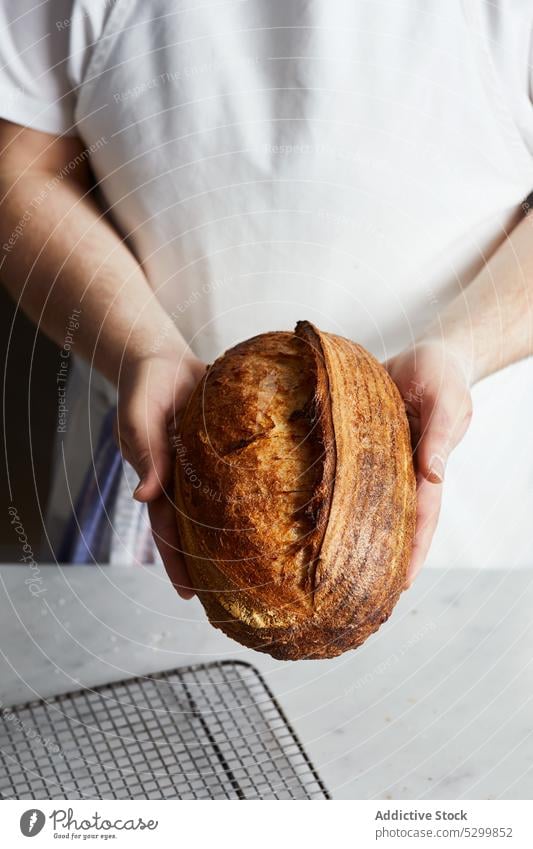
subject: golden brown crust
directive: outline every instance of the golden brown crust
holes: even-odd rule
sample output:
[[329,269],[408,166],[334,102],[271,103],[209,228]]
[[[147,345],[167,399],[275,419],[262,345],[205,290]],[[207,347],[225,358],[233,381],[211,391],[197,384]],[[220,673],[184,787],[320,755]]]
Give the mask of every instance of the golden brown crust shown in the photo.
[[307,322],[298,323],[295,333],[268,333],[243,342],[214,362],[193,394],[182,417],[177,449],[176,496],[178,525],[188,568],[211,622],[238,641],[282,659],[330,657],[361,644],[388,617],[402,590],[411,551],[415,519],[415,484],[407,419],[399,393],[383,367],[365,350],[349,340],[319,331]]

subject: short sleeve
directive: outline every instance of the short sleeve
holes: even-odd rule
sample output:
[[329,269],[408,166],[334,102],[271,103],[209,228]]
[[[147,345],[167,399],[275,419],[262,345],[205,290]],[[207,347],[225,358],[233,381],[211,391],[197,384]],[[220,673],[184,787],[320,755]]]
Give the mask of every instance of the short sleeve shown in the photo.
[[501,87],[501,91],[513,121],[527,150],[533,155],[533,73],[532,64],[533,6],[531,0],[480,0],[482,9],[482,19],[485,23],[484,34],[487,54],[491,56]]
[[0,0],[0,118],[38,130],[57,135],[76,135],[74,116],[76,95],[74,86],[69,76],[70,27],[74,0]]
[[529,38],[529,57],[528,61],[529,83],[529,97],[533,106],[533,22],[530,27]]

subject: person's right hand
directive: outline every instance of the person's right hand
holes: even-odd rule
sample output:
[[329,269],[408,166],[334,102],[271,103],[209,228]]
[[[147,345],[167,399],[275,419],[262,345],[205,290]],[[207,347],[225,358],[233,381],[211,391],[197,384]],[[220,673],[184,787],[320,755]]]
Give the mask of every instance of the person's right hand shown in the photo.
[[470,364],[468,358],[445,344],[443,340],[429,338],[421,340],[386,363],[386,367],[399,390],[405,405],[410,427],[417,484],[417,514],[415,539],[407,579],[407,586],[411,585],[426,559],[437,524],[441,504],[445,467],[450,454],[464,436],[472,415]]
[[148,503],[153,536],[169,577],[181,597],[190,598],[194,595],[181,551],[176,522],[173,489],[174,451],[171,440],[180,412],[205,370],[205,365],[190,354],[186,357],[155,355],[137,360],[122,369],[118,387],[118,407],[115,433],[122,455],[134,468],[140,479],[134,495],[137,500]]

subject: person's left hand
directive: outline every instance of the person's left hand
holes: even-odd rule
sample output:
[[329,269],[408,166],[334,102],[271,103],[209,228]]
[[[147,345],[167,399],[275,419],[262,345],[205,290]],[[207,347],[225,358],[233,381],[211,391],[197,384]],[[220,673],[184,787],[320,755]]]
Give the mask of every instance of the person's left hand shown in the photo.
[[418,343],[386,362],[385,366],[397,386],[404,401],[411,431],[417,486],[417,515],[414,545],[406,582],[406,586],[410,586],[425,561],[437,523],[442,499],[442,488],[447,460],[451,452],[464,436],[472,416],[472,403],[470,391],[469,366],[468,359],[436,338]]

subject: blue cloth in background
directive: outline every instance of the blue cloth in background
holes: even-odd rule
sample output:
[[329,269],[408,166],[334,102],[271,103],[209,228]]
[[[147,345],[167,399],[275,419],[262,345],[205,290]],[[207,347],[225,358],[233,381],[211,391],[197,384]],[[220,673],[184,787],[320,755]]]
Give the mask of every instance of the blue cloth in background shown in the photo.
[[92,464],[88,470],[72,515],[67,527],[58,552],[58,562],[77,564],[85,564],[103,561],[107,562],[109,558],[114,507],[121,478],[123,461],[113,435],[113,424],[116,414],[116,408],[111,408],[104,418]]

